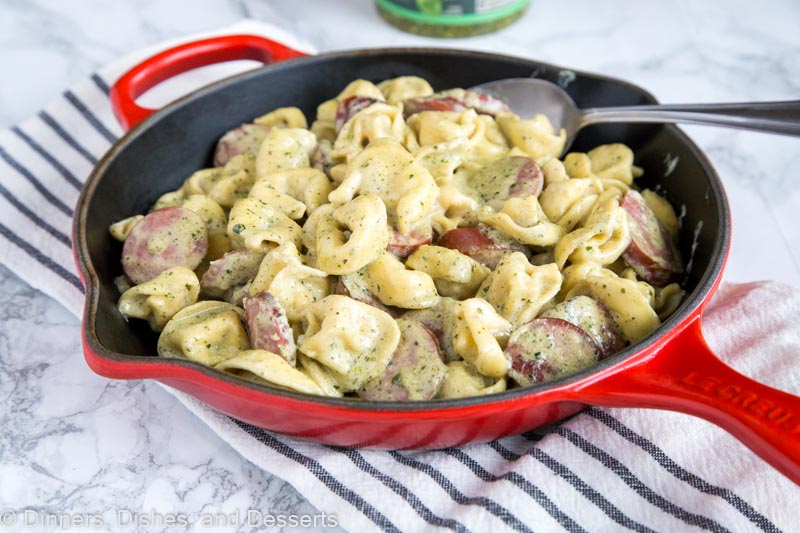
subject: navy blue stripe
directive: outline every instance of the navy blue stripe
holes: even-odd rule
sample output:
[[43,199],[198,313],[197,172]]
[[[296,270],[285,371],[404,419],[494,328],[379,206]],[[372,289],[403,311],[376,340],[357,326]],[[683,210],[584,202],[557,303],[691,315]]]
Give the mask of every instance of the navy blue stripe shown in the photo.
[[91,76],[92,80],[96,85],[104,94],[108,96],[110,92],[110,88],[100,76],[96,73]]
[[599,409],[593,407],[583,411],[588,415],[598,420],[627,440],[647,452],[662,467],[678,479],[687,483],[700,492],[720,497],[726,501],[750,521],[764,531],[768,533],[779,533],[782,531],[766,517],[758,512],[744,500],[730,490],[712,485],[698,476],[688,471],[669,458],[666,453],[653,443],[625,426],[617,419]]
[[472,505],[482,507],[500,519],[505,523],[516,531],[527,533],[534,533],[509,510],[490,499],[485,497],[469,497],[465,495],[456,488],[450,480],[439,471],[428,464],[420,462],[396,452],[390,452],[390,455],[398,462],[403,465],[419,471],[427,475],[433,480],[449,495],[452,500],[461,505]]
[[41,183],[33,174],[14,159],[0,145],[0,157],[16,171],[32,184],[34,187],[48,202],[68,216],[72,218],[73,210],[65,204]]
[[[560,509],[537,487],[514,472],[509,472],[500,476],[493,475],[471,457],[458,448],[448,448],[441,451],[468,467],[482,482],[493,483],[500,481],[508,481],[521,488],[532,498],[567,531],[585,531],[574,520]],[[488,498],[482,497],[478,498],[466,498],[468,504],[475,500],[483,504],[493,514],[502,520],[516,531],[532,531],[528,527],[520,523],[519,519],[506,509]],[[441,485],[443,481],[452,488],[452,483],[439,472],[435,470],[428,465],[420,464],[420,468],[434,470],[430,473],[425,472]],[[524,486],[520,485],[519,480],[525,481]],[[436,478],[437,473],[441,480]],[[482,502],[487,499],[487,503]]]
[[[653,530],[631,519],[596,490],[590,486],[567,467],[560,463],[537,447],[533,446],[526,451],[526,455],[532,456],[571,485],[581,494],[617,523],[632,530],[639,532],[654,533]],[[511,451],[495,441],[488,443],[500,456],[510,462],[518,461],[521,455]]]
[[384,515],[370,504],[339,481],[315,460],[300,453],[278,440],[266,431],[232,418],[230,419],[249,434],[272,449],[306,468],[333,492],[352,505],[385,531],[400,533],[399,529]]
[[17,246],[38,262],[75,287],[82,293],[84,293],[84,289],[78,277],[65,269],[60,265],[56,263],[28,242],[17,235],[4,225],[0,223],[0,234]]
[[415,511],[420,517],[433,526],[446,527],[454,531],[465,533],[469,531],[465,526],[456,520],[443,518],[436,515],[416,496],[412,493],[403,485],[393,478],[379,471],[375,467],[368,463],[360,453],[354,450],[342,447],[327,446],[328,448],[338,452],[346,456],[361,470],[377,479],[384,485],[406,501]]
[[79,192],[82,188],[82,183],[61,163],[57,160],[39,144],[18,127],[14,126],[11,130],[26,143],[61,174],[69,184],[70,183]]
[[64,96],[94,128],[99,133],[108,140],[112,144],[116,142],[117,138],[71,91],[65,91]]
[[57,240],[69,248],[71,248],[71,241],[68,236],[62,233],[42,219],[21,202],[9,191],[0,183],[0,194],[30,220]]
[[715,532],[729,532],[729,530],[717,522],[704,516],[692,513],[667,500],[647,486],[640,480],[625,466],[618,460],[568,428],[558,427],[555,432],[598,461],[613,472],[638,494],[644,499],[660,509],[691,525]]
[[50,115],[46,111],[41,111],[38,115],[41,120],[47,125],[61,138],[71,147],[94,165],[98,164],[98,159],[85,148]]

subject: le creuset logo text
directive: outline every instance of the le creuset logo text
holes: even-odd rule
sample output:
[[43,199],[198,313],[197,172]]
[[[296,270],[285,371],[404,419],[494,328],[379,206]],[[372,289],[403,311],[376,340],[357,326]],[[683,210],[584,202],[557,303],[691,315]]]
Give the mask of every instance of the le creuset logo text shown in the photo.
[[800,419],[791,411],[783,407],[775,405],[772,401],[762,398],[753,392],[734,385],[726,384],[717,378],[710,376],[705,376],[693,370],[680,381],[700,390],[710,393],[735,405],[739,405],[769,422],[795,434],[800,433]]

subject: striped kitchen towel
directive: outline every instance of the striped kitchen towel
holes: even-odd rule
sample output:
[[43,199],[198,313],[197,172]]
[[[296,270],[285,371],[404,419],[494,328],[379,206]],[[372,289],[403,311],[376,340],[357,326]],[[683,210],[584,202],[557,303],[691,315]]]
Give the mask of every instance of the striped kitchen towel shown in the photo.
[[[337,524],[351,531],[385,530],[390,531],[618,531],[796,531],[800,525],[800,489],[719,428],[688,416],[658,411],[589,408],[560,424],[490,443],[436,451],[379,452],[322,446],[267,432],[229,418],[176,391],[170,392],[249,460],[288,481],[319,510],[336,515]],[[83,306],[83,290],[76,274],[70,250],[70,225],[77,196],[92,167],[121,134],[108,102],[108,85],[137,61],[156,50],[146,50],[111,65],[70,90],[31,119],[0,134],[0,260],[32,286],[46,292],[79,316]],[[706,312],[705,331],[712,348],[742,371],[783,390],[800,393],[800,331],[793,319],[800,314],[800,291],[778,284],[723,285]],[[279,29],[249,21],[225,32],[263,34],[311,52],[310,48]],[[203,73],[192,73],[186,83],[201,84]]]

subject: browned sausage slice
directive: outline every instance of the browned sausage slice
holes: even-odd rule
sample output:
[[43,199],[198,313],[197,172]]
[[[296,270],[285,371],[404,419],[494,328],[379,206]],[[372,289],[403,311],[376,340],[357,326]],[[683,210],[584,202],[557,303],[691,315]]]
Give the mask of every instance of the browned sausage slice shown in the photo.
[[263,291],[252,296],[245,297],[243,301],[245,313],[245,321],[252,349],[263,349],[279,355],[292,365],[296,365],[296,346],[291,326],[284,310],[272,294],[267,291]]
[[234,251],[225,253],[221,258],[210,262],[208,270],[203,275],[200,281],[202,291],[207,296],[214,298],[224,297],[225,293],[231,289],[243,285],[256,276],[264,255],[249,251]]
[[467,184],[475,199],[497,210],[501,209],[505,201],[510,197],[519,197],[538,196],[542,189],[544,179],[543,174],[539,166],[533,159],[522,156],[511,156],[500,159],[485,166],[468,178]]
[[456,351],[453,343],[453,339],[456,328],[456,322],[454,316],[454,306],[457,300],[447,297],[441,297],[434,306],[427,308],[415,310],[410,310],[403,314],[403,318],[419,321],[431,331],[436,339],[442,356],[445,362],[450,362],[460,359],[460,355]]
[[590,297],[581,295],[570,299],[559,304],[539,316],[543,318],[559,318],[567,321],[579,327],[588,333],[595,341],[601,349],[601,358],[607,357],[622,350],[627,344],[625,337],[606,306],[601,302]]
[[222,300],[232,304],[233,305],[243,308],[244,306],[243,302],[244,298],[249,296],[251,281],[249,281],[241,285],[235,286],[225,292]]
[[493,270],[499,262],[505,255],[515,252],[520,252],[530,257],[530,250],[525,246],[516,242],[490,227],[483,225],[479,225],[474,227],[458,228],[449,231],[441,235],[436,243],[440,246],[455,249]]
[[311,156],[310,161],[312,167],[324,173],[329,178],[331,177],[330,173],[331,169],[334,165],[331,159],[331,153],[333,149],[333,143],[327,139],[320,139],[314,151]]
[[441,360],[437,344],[431,332],[418,321],[401,318],[396,320],[401,332],[400,341],[385,372],[380,376],[367,382],[358,395],[363,399],[377,401],[427,400],[433,398],[438,391],[446,374],[447,368]]
[[505,353],[510,362],[509,376],[520,385],[524,386],[550,381],[573,374],[597,362],[600,357],[600,349],[593,339],[580,327],[559,318],[538,318],[517,328],[511,335]]
[[408,99],[403,102],[404,108],[404,116],[407,118],[415,114],[425,111],[459,112],[468,108],[453,97],[438,95]]
[[355,300],[372,306],[378,308],[394,317],[398,317],[400,313],[397,309],[384,305],[367,287],[361,271],[340,275],[334,290],[335,294],[347,296]]
[[354,95],[347,98],[340,102],[337,108],[335,122],[335,131],[338,133],[347,122],[351,118],[360,111],[370,106],[375,103],[380,102],[377,99],[363,96]]
[[487,94],[469,90],[457,89],[451,89],[443,92],[443,94],[457,98],[465,107],[473,109],[478,113],[493,116],[493,117],[501,113],[507,113],[512,111],[505,102]]
[[224,167],[230,159],[235,156],[244,153],[252,155],[257,155],[261,144],[266,137],[271,128],[269,126],[247,123],[229,131],[220,138],[215,151],[213,163],[215,167]]
[[125,241],[122,254],[122,264],[124,272],[134,283],[139,284],[154,278],[167,269],[178,266],[184,266],[193,270],[199,265],[206,254],[208,246],[208,237],[206,224],[200,216],[190,210],[179,207],[170,207],[154,211],[148,214],[133,227]]
[[434,94],[430,96],[408,99],[404,101],[404,115],[407,117],[423,111],[451,111],[458,112],[468,109],[474,109],[477,113],[493,116],[505,112],[511,112],[510,108],[502,101],[489,95],[468,90],[455,89]]
[[683,271],[683,266],[681,256],[667,229],[661,224],[640,193],[630,189],[623,198],[622,205],[628,215],[628,224],[631,236],[631,243],[622,256],[641,279],[657,287],[662,287],[674,281]]
[[425,229],[417,229],[413,230],[407,234],[400,233],[396,228],[390,228],[390,239],[386,250],[400,259],[405,259],[421,246],[432,242],[433,232],[429,226]]

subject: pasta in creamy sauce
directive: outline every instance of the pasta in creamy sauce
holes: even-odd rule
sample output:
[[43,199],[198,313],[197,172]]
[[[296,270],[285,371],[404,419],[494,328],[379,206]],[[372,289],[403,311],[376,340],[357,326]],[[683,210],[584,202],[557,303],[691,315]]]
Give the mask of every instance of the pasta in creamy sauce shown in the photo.
[[366,400],[423,400],[488,394],[566,377],[646,337],[678,306],[684,294],[677,282],[684,269],[676,244],[680,224],[669,201],[650,190],[639,191],[634,180],[643,174],[627,145],[609,144],[559,159],[566,138],[542,115],[521,119],[495,98],[458,88],[436,93],[424,78],[402,77],[375,84],[365,80],[352,81],[337,97],[321,104],[310,127],[301,109],[278,108],[226,133],[218,143],[212,168],[196,171],[177,190],[161,195],[149,213],[116,222],[108,231],[123,244],[120,314],[147,321],[160,334],[157,351],[161,357],[187,358],[251,381],[315,395],[356,396]]

